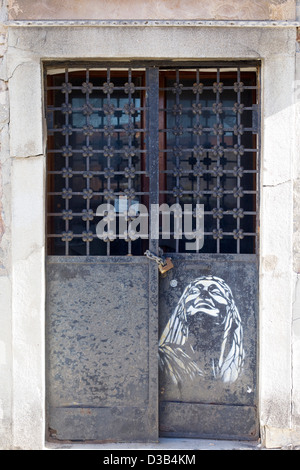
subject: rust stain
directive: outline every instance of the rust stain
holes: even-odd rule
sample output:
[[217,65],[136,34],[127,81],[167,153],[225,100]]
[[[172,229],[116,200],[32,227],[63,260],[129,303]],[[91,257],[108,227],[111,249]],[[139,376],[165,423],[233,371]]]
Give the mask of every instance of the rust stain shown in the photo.
[[56,438],[57,434],[57,431],[56,430],[51,428],[50,426],[48,429],[49,437],[52,438]]

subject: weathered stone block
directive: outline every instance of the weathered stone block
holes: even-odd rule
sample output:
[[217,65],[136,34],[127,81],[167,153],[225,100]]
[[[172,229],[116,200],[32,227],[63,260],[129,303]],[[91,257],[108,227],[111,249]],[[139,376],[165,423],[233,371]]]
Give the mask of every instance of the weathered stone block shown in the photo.
[[11,19],[70,19],[74,20],[121,19],[157,19],[178,20],[182,19],[223,20],[295,20],[295,0],[214,0],[210,2],[205,2],[197,0],[150,0],[116,0],[112,1],[106,0],[88,0],[82,1],[66,0],[62,2],[58,0],[45,0],[41,1],[29,0],[9,0],[9,14]]
[[[43,124],[42,111],[42,87],[40,70],[33,61],[19,64],[14,70],[10,79],[10,84],[15,90],[14,94],[10,94],[10,152],[12,157],[25,157],[43,154],[43,137],[42,128]],[[39,99],[35,99],[38,94]]]

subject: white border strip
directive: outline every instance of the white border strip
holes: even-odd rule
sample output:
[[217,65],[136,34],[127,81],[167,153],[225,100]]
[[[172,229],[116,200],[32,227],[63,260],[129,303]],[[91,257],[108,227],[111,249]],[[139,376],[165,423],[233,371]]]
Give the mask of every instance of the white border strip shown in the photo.
[[56,27],[60,26],[67,27],[85,26],[110,27],[192,27],[277,27],[300,27],[300,21],[282,21],[262,20],[258,21],[251,20],[247,21],[233,20],[225,20],[221,21],[217,20],[9,20],[4,24],[11,27],[45,27],[49,26]]

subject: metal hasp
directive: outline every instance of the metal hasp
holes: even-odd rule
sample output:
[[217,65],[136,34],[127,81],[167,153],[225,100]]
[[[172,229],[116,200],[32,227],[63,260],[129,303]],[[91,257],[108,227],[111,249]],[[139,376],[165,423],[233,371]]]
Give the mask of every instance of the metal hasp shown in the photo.
[[[47,305],[46,332],[47,360],[47,437],[62,441],[157,441],[159,436],[255,439],[259,436],[257,413],[258,284],[260,129],[260,70],[258,62],[137,62],[78,62],[45,63],[45,106],[48,126],[47,157]],[[204,244],[192,245],[200,218],[198,208],[202,206]]]

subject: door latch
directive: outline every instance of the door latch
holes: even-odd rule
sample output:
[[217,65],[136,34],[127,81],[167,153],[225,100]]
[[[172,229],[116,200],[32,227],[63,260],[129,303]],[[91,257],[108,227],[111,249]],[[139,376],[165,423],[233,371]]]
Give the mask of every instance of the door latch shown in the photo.
[[150,259],[155,261],[158,265],[159,270],[161,274],[165,274],[166,273],[174,267],[173,262],[172,264],[172,259],[168,257],[166,258],[162,256],[157,256],[149,251],[150,250],[146,250],[146,251],[144,254],[146,257]]

